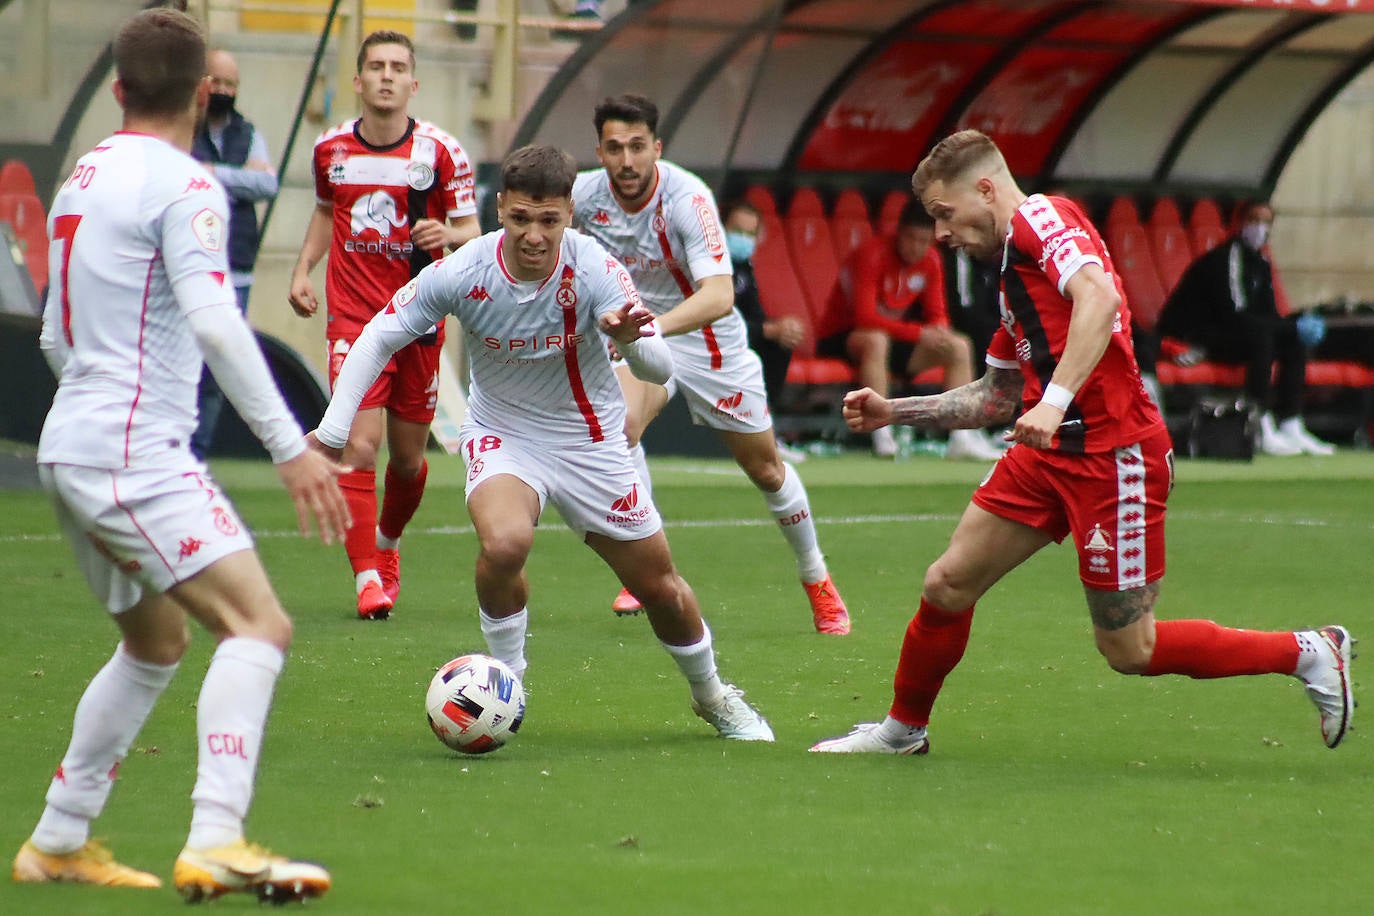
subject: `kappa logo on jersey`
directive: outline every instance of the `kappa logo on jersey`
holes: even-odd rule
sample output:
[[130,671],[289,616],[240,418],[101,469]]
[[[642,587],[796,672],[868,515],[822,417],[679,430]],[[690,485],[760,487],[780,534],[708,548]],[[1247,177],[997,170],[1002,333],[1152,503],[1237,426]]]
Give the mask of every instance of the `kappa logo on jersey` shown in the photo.
[[470,291],[463,298],[476,301],[488,301],[492,298],[487,289],[481,285],[474,285]]
[[197,538],[188,536],[181,541],[179,545],[179,550],[178,559],[186,559],[192,556],[196,553],[204,546],[204,542]]
[[598,208],[596,212],[591,218],[590,222],[596,225],[605,227],[611,225],[612,221],[611,217],[608,212],[603,209]]
[[383,238],[389,238],[393,229],[406,225],[406,220],[397,217],[398,209],[395,199],[384,190],[377,190],[359,198],[353,205],[350,212],[350,228],[353,235],[358,236],[368,229],[374,230]]
[[722,260],[725,254],[724,242],[719,223],[709,200],[703,195],[694,195],[691,202],[702,228],[708,252],[718,262]]
[[201,191],[208,191],[212,189],[210,182],[203,178],[193,177],[189,182],[183,193],[184,194]]
[[198,212],[191,222],[191,226],[193,233],[202,247],[209,251],[216,252],[222,250],[225,240],[225,222],[217,213],[207,208]]

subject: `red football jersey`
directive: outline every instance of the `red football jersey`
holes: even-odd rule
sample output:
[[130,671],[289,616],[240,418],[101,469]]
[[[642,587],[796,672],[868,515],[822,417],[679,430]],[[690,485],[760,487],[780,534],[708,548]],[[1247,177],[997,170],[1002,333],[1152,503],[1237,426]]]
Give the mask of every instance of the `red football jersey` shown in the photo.
[[856,327],[883,330],[893,339],[911,343],[918,342],[924,326],[948,327],[949,323],[942,260],[936,246],[931,245],[917,264],[906,264],[898,254],[893,235],[873,239],[853,253],[845,264],[817,332],[818,340]]
[[1055,447],[1065,452],[1099,452],[1136,443],[1164,427],[1162,418],[1143,387],[1132,344],[1130,312],[1119,277],[1098,231],[1072,201],[1036,194],[1023,201],[1011,221],[1002,268],[1001,324],[988,350],[989,364],[1007,368],[1019,365],[1025,380],[1022,402],[1026,411],[1038,403],[1065,349],[1073,302],[1062,292],[1074,274],[1088,264],[1098,264],[1113,281],[1122,298],[1106,351],[1069,405]]
[[453,137],[428,122],[413,119],[401,141],[385,147],[370,146],[358,134],[356,118],[322,134],[315,142],[312,164],[317,200],[333,207],[334,223],[326,277],[329,338],[354,338],[377,311],[384,307],[395,292],[432,261],[442,257],[442,251],[417,249],[410,240],[411,227],[420,219],[432,218],[442,222],[476,213],[473,170],[465,152]]

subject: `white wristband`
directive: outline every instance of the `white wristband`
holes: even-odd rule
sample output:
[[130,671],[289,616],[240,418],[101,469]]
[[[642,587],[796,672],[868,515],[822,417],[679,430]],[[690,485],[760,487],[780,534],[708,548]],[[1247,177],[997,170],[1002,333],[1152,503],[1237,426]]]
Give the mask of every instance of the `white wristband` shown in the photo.
[[1063,411],[1067,411],[1075,395],[1068,389],[1055,383],[1051,383],[1046,386],[1042,396],[1041,401],[1049,404]]

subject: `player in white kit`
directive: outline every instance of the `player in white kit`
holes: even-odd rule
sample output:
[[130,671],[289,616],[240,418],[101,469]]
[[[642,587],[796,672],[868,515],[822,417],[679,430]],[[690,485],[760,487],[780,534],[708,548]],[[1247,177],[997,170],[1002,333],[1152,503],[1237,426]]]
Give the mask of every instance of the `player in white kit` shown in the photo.
[[103,844],[90,838],[90,823],[104,808],[120,763],[174,673],[188,643],[187,614],[202,623],[218,642],[197,701],[198,763],[190,834],[173,870],[174,884],[191,901],[239,890],[277,901],[317,896],[331,886],[324,868],[272,855],[242,838],[266,718],[292,632],[243,523],[190,447],[203,355],[230,401],[267,448],[307,532],[312,515],[326,544],[343,535],[347,508],[336,484],[339,468],[307,448],[238,309],[227,260],[227,200],[223,188],[189,154],[193,129],[208,100],[204,36],[194,18],[157,8],[138,15],[122,28],[113,46],[116,99],[124,111],[123,129],[82,157],[52,203],[49,227],[52,283],[40,343],[60,382],[38,446],[39,474],[91,588],[113,616],[122,638],[112,657],[90,683],[76,708],[71,742],[51,782],[39,823],[14,860],[12,877],[19,882],[69,881],[107,886],[159,888],[159,877],[118,863]]
[[461,321],[470,368],[469,403],[460,438],[467,469],[467,507],[480,541],[475,577],[481,628],[491,653],[523,677],[529,586],[524,568],[545,502],[552,502],[565,520],[643,602],[656,635],[689,682],[693,709],[728,739],[773,741],[771,728],[734,687],[718,677],[711,637],[691,588],[676,572],[659,516],[630,459],[624,432],[625,404],[601,333],[611,337],[633,372],[661,384],[669,378],[674,362],[624,267],[591,238],[569,230],[576,165],[567,153],[544,145],[514,150],[504,161],[497,203],[502,230],[488,233],[420,272],[362,331],[339,372],[329,407],[312,437],[332,455],[345,444],[358,403],[393,353],[451,313]]
[[[734,307],[732,268],[713,195],[697,176],[660,158],[663,144],[656,135],[658,112],[653,102],[641,95],[624,95],[606,99],[595,109],[596,151],[603,168],[580,173],[574,188],[574,225],[599,241],[626,266],[673,353],[675,373],[667,388],[618,372],[630,412],[626,432],[645,487],[650,481],[639,436],[677,390],[683,393],[694,422],[714,429],[762,495],[796,558],[798,572],[812,609],[816,631],[839,636],[851,631],[847,609],[833,583],[820,550],[806,490],[796,471],[782,461],[774,436],[760,360],[748,345],[746,324]],[[636,614],[642,598],[631,589],[618,595],[613,605],[617,614]]]

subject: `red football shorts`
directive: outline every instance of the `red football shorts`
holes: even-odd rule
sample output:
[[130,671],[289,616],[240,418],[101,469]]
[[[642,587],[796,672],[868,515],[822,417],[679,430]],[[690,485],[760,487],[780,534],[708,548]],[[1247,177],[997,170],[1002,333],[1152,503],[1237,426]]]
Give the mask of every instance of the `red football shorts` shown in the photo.
[[1087,587],[1113,592],[1139,587],[1162,578],[1165,571],[1165,544],[1164,527],[1167,499],[1173,483],[1173,453],[1169,433],[1162,431],[1136,444],[1094,454],[1069,454],[1017,445],[1007,452],[972,496],[973,502],[989,513],[1039,529],[1059,541],[1071,533],[1078,552],[1080,578]]
[[[395,353],[361,401],[358,410],[385,407],[393,416],[412,422],[427,424],[434,420],[437,402],[439,358],[443,340],[442,327],[436,341],[431,343],[429,338],[422,338],[403,347]],[[352,341],[341,338],[328,341],[329,369],[329,384],[331,393]]]

